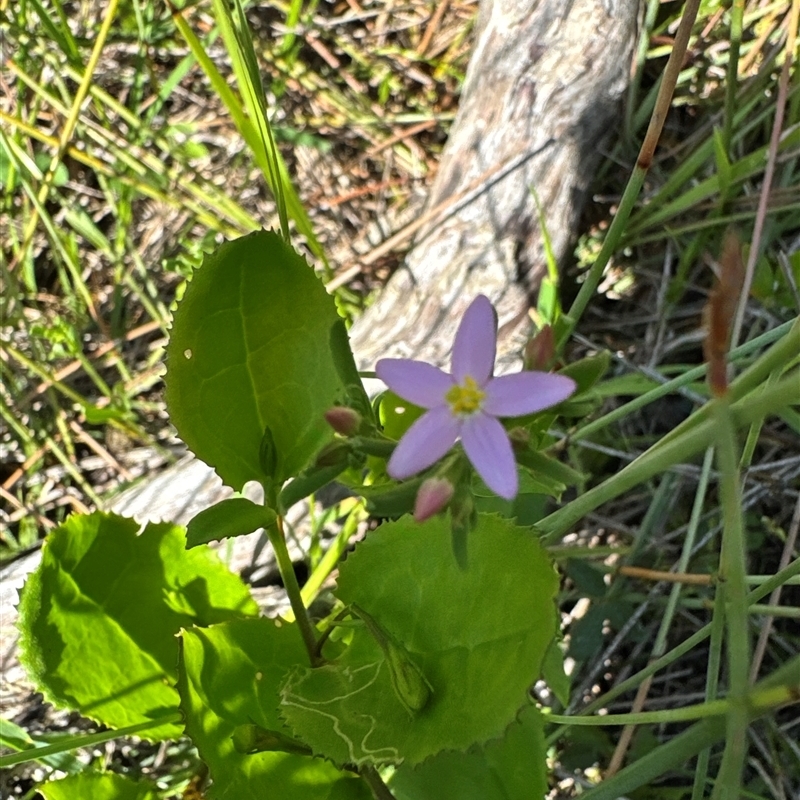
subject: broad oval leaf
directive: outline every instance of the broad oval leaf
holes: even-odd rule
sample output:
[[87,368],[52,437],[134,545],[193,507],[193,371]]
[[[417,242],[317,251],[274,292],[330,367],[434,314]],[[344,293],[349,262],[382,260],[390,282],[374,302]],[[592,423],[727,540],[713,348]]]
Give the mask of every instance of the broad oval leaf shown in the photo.
[[[208,547],[187,551],[184,529],[167,524],[148,524],[140,534],[138,522],[118,516],[97,512],[90,515],[75,515],[49,535],[43,547],[41,563],[22,589],[20,606],[21,660],[38,689],[56,706],[73,709],[112,728],[138,724],[178,710],[178,695],[173,685],[177,675],[178,646],[175,636],[182,627],[211,624],[235,617],[256,615],[259,610],[242,581],[231,573]],[[150,740],[179,736],[182,727],[169,723],[140,734]]]
[[[170,416],[182,439],[199,458],[214,467],[225,483],[238,490],[249,480],[280,482],[298,473],[333,434],[322,415],[345,392],[331,350],[331,330],[339,321],[334,302],[305,260],[274,231],[259,231],[224,244],[197,269],[175,314],[167,353],[166,400]],[[266,457],[261,447],[265,437],[271,437],[275,450]]]
[[47,800],[158,800],[158,789],[155,784],[133,781],[123,776],[110,772],[102,774],[84,772],[84,773],[41,784],[36,789]]
[[278,715],[278,687],[288,671],[309,660],[295,625],[279,625],[267,618],[254,620],[235,621],[203,629],[190,629],[183,632],[179,687],[187,730],[208,768],[213,781],[208,800],[260,800],[271,797],[299,800],[370,800],[371,794],[362,781],[321,759],[284,752],[241,753],[234,747],[234,732],[246,725],[256,725],[263,729],[291,734]]
[[465,752],[443,752],[412,768],[404,765],[395,771],[390,780],[390,788],[396,800],[440,800],[451,797],[460,800],[539,800],[545,796],[548,790],[544,725],[540,712],[535,707],[528,707],[521,712],[519,719],[511,724],[501,739],[492,740],[482,747],[475,747]]
[[215,540],[248,534],[260,528],[266,528],[275,523],[276,515],[272,509],[255,503],[247,498],[228,498],[219,502],[197,514],[187,525],[187,547],[191,548]]
[[336,763],[418,763],[443,750],[462,750],[501,736],[525,702],[528,688],[539,678],[544,655],[558,628],[554,600],[558,586],[557,575],[548,556],[531,532],[495,515],[480,515],[478,524],[468,537],[468,568],[461,569],[452,552],[450,522],[436,517],[420,525],[406,517],[372,531],[340,567],[337,595],[345,604],[358,604],[403,646],[433,690],[427,703],[411,716],[397,695],[382,649],[365,629],[355,629],[350,647],[333,662],[313,670],[297,667],[283,687],[283,714],[297,737]]

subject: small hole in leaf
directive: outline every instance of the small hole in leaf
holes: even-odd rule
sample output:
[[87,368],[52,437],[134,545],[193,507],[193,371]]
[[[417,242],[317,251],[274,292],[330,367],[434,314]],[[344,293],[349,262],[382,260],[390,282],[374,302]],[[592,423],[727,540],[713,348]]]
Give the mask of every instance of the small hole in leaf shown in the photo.
[[191,349],[186,349],[183,354],[186,359],[191,359],[193,354]]

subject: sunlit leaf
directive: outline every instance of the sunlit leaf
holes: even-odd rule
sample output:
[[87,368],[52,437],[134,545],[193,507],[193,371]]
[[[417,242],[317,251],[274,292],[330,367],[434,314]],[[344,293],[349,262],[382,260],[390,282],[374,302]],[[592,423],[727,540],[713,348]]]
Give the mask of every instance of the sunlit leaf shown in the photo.
[[230,537],[248,534],[260,528],[265,528],[275,523],[276,515],[274,511],[262,505],[257,504],[246,498],[241,497],[225,499],[197,514],[187,525],[187,547],[191,548],[199,544]]
[[512,722],[501,739],[493,740],[482,747],[474,747],[465,753],[443,752],[413,768],[402,766],[391,776],[390,787],[397,800],[441,800],[446,797],[461,800],[539,800],[547,793],[547,774],[542,717],[536,708],[528,707],[520,715],[519,721]]
[[[330,350],[331,328],[339,320],[333,300],[304,259],[272,231],[260,231],[227,243],[205,258],[202,268],[197,269],[177,310],[167,352],[166,398],[171,418],[182,438],[198,457],[215,468],[224,481],[238,491],[249,480],[282,480],[298,473],[332,434],[322,415],[344,392]],[[265,461],[262,444],[268,435],[275,449]]]
[[[241,579],[229,572],[210,549],[201,547],[187,552],[184,529],[167,524],[150,524],[139,534],[136,521],[100,512],[71,518],[51,534],[44,544],[41,563],[23,588],[20,605],[21,659],[38,690],[55,705],[72,709],[113,728],[138,724],[177,710],[178,697],[174,687],[178,654],[176,635],[182,627],[209,624],[240,616],[258,614],[258,609]],[[178,725],[170,723],[141,734],[147,739],[167,738],[181,733]]]
[[551,562],[531,532],[495,515],[481,515],[477,528],[468,535],[468,568],[462,569],[453,556],[449,521],[437,517],[419,525],[406,517],[373,530],[340,567],[337,595],[346,604],[357,603],[402,647],[433,689],[424,706],[412,714],[399,696],[383,649],[364,627],[355,629],[350,647],[331,663],[313,670],[299,666],[283,688],[283,713],[298,737],[337,763],[403,762],[413,765],[445,749],[462,750],[501,736],[526,701],[527,690],[539,676],[544,655],[556,631],[555,594],[559,583]]
[[41,784],[36,789],[47,800],[157,800],[159,796],[155,783],[135,782],[123,776],[110,772],[101,774],[88,772]]
[[270,797],[298,800],[369,800],[371,795],[365,784],[350,773],[341,772],[325,760],[283,752],[259,752],[249,755],[237,751],[233,739],[234,731],[248,725],[292,735],[278,716],[278,686],[289,670],[309,660],[295,625],[279,625],[268,619],[229,622],[206,629],[190,629],[183,632],[179,687],[186,720],[186,729],[208,767],[213,781],[208,800],[263,800]]

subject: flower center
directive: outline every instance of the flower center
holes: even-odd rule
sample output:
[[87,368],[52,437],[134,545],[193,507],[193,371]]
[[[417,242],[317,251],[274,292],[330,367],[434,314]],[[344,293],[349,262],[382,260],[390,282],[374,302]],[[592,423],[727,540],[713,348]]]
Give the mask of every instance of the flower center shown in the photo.
[[481,389],[473,378],[466,376],[462,385],[455,385],[446,393],[445,398],[450,405],[454,415],[459,416],[468,416],[480,410],[486,393]]

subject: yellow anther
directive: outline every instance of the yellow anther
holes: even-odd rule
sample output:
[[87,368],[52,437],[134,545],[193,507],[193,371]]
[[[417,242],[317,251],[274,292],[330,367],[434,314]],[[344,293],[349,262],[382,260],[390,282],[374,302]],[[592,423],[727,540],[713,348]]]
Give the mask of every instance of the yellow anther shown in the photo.
[[454,385],[447,393],[445,398],[450,405],[455,416],[465,416],[470,415],[478,411],[482,406],[485,396],[485,392],[481,389],[473,378],[466,376],[462,385]]

